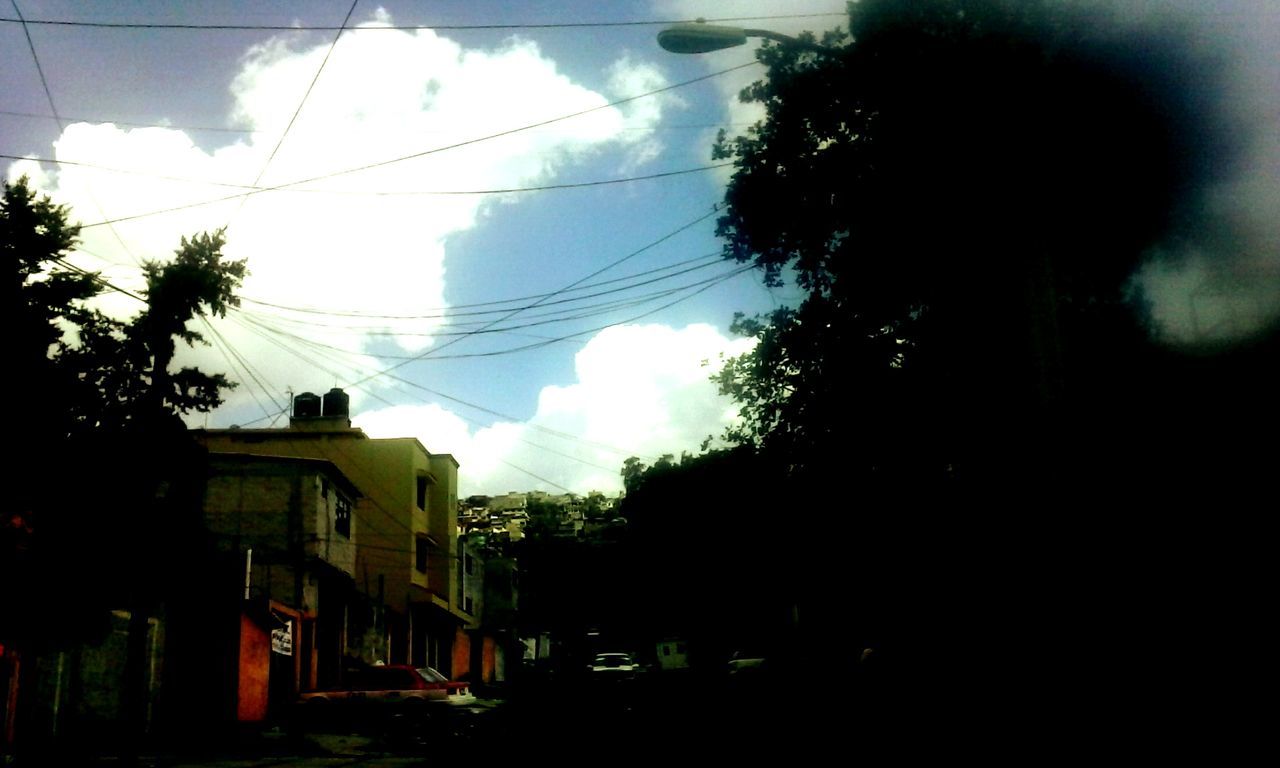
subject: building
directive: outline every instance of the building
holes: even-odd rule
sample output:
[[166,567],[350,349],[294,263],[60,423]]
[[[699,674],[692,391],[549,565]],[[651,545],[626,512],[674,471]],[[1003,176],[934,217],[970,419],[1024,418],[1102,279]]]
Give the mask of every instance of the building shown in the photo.
[[466,641],[465,629],[468,618],[458,601],[457,461],[449,454],[432,454],[415,438],[374,439],[350,424],[348,396],[335,388],[322,397],[307,392],[296,396],[288,428],[194,430],[195,439],[213,454],[244,454],[320,459],[332,463],[360,493],[353,511],[353,525],[358,531],[353,576],[356,589],[368,598],[372,608],[367,615],[348,616],[347,640],[349,652],[366,662],[405,663],[434,666],[446,675],[454,675],[454,644]]
[[[242,605],[237,617],[239,630],[223,653],[230,653],[235,661],[221,665],[237,672],[226,679],[235,688],[226,695],[238,721],[260,721],[291,706],[299,691],[339,684],[348,647],[348,617],[366,606],[355,590],[358,523],[352,513],[362,494],[333,463],[323,459],[226,453],[209,456],[203,519],[215,555],[221,562],[244,563],[234,574],[243,573]],[[212,690],[218,683],[208,680],[204,690]]]

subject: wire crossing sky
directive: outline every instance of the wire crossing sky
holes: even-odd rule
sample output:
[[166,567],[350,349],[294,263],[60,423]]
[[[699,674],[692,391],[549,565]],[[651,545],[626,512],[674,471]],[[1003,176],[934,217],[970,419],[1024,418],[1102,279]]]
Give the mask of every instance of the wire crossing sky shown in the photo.
[[[735,408],[708,379],[726,359],[751,347],[728,331],[735,312],[760,313],[799,302],[795,288],[765,289],[754,271],[720,259],[715,226],[731,167],[710,155],[718,130],[742,134],[763,115],[737,95],[764,74],[751,46],[698,56],[673,55],[657,47],[654,35],[668,23],[702,18],[793,34],[831,30],[845,21],[845,0],[635,0],[533,4],[496,0],[353,0],[85,3],[74,0],[11,0],[0,14],[0,155],[9,181],[24,174],[82,224],[80,246],[63,267],[101,273],[103,310],[125,318],[139,311],[142,261],[170,259],[182,237],[226,227],[226,256],[248,261],[242,306],[201,328],[212,345],[183,351],[179,363],[224,372],[240,383],[221,408],[192,425],[280,425],[290,394],[347,386],[356,424],[376,436],[415,436],[431,451],[456,455],[464,494],[532,489],[617,492],[623,459],[689,452],[733,423]],[[1242,0],[1169,1],[1235,61],[1240,104],[1273,121],[1280,38],[1275,10]],[[1165,296],[1190,295],[1202,327],[1221,305],[1243,324],[1268,297],[1205,284],[1192,270],[1143,276]],[[1255,149],[1241,191],[1273,187],[1279,153],[1274,130]],[[1184,324],[1186,299],[1156,306],[1171,334]],[[1134,9],[1135,24],[1162,14],[1135,0],[1113,0]],[[1257,94],[1272,111],[1252,109]]]

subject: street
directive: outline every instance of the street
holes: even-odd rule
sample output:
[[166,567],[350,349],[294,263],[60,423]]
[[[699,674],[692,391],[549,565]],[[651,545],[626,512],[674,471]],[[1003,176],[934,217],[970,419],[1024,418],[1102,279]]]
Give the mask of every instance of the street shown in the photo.
[[[840,698],[806,701],[799,693],[801,686],[769,684],[729,685],[724,679],[700,680],[686,674],[651,674],[643,679],[596,684],[583,680],[512,691],[505,700],[487,699],[446,727],[440,719],[426,724],[405,722],[402,718],[348,719],[323,724],[300,722],[290,727],[267,727],[232,739],[180,745],[149,751],[140,758],[138,765],[165,768],[192,766],[248,768],[271,766],[404,766],[434,764],[441,761],[489,765],[513,759],[556,762],[559,766],[611,763],[683,763],[696,760],[749,759],[753,762],[774,756],[793,758],[824,752],[832,735],[846,741],[855,735]],[[129,764],[119,755],[91,755],[57,760],[59,764],[104,766]],[[844,718],[844,726],[836,727],[830,722]]]

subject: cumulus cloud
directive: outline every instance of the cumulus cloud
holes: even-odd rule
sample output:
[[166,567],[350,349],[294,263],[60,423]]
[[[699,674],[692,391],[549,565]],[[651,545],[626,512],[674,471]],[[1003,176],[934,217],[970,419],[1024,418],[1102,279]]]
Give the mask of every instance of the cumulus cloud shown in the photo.
[[[229,87],[235,103],[228,121],[257,131],[246,138],[212,149],[203,148],[182,130],[79,123],[67,126],[53,147],[56,159],[69,163],[31,177],[84,224],[118,219],[113,225],[84,228],[78,265],[102,271],[123,288],[138,289],[140,260],[169,258],[181,235],[227,227],[226,256],[249,260],[242,296],[290,306],[340,308],[364,314],[412,315],[443,306],[447,238],[475,226],[483,213],[507,201],[494,196],[424,194],[430,192],[518,187],[546,183],[573,164],[613,147],[633,165],[655,156],[653,130],[670,100],[606,107],[611,100],[666,84],[660,70],[623,56],[606,73],[609,94],[572,81],[533,41],[512,36],[493,49],[469,49],[431,30],[374,29],[392,22],[381,9],[370,21],[342,35],[282,144],[276,145],[329,50],[328,43],[302,33],[284,33],[247,50]],[[322,321],[246,302],[244,313],[217,324],[217,330],[276,387],[311,385],[317,369],[336,381],[351,380],[351,366],[379,369],[363,338],[342,326],[387,330],[404,351],[427,349],[440,320]],[[445,151],[431,151],[584,110],[589,114]],[[220,350],[200,348],[181,362],[227,369]],[[137,303],[117,295],[103,299],[108,310],[123,316],[139,310]],[[242,387],[229,400],[230,407],[245,406],[249,393]],[[245,198],[233,197],[255,184],[273,190]],[[234,198],[213,204],[195,205],[221,197]],[[32,170],[30,162],[10,168]]]
[[[673,93],[668,92],[657,96],[632,101],[623,106],[629,128],[624,138],[632,147],[630,157],[622,168],[629,171],[659,156],[664,148],[655,131],[664,113],[674,108],[686,106],[685,101]],[[609,68],[608,88],[615,100],[631,99],[664,87],[669,84],[665,75],[655,64],[637,61],[630,53],[626,53]]]
[[526,423],[504,422],[472,430],[457,416],[436,405],[398,406],[361,412],[353,421],[374,436],[416,435],[432,452],[455,454],[464,470],[459,475],[462,493],[499,493],[519,489],[532,489],[617,492],[621,487],[619,470],[626,456],[653,457],[690,450],[709,436],[719,436],[735,417],[735,409],[708,379],[720,367],[722,358],[748,352],[754,340],[727,338],[710,325],[696,324],[677,329],[661,325],[632,325],[610,328],[596,335],[575,357],[575,382],[542,388],[536,414]]

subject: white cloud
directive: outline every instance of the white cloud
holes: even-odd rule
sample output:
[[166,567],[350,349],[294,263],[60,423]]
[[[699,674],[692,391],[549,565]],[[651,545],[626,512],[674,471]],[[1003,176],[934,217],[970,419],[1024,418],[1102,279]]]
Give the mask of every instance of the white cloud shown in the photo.
[[[659,156],[663,152],[664,146],[656,137],[655,127],[659,124],[664,113],[672,108],[685,106],[684,100],[670,91],[656,96],[639,99],[622,105],[627,121],[627,132],[623,137],[632,147],[630,160],[624,165],[624,170],[631,170]],[[608,88],[615,100],[632,98],[663,88],[669,84],[665,74],[656,66],[650,63],[638,62],[628,53],[619,58],[608,70],[609,77]]]
[[734,418],[734,409],[708,379],[721,365],[721,356],[735,356],[751,349],[752,339],[728,339],[710,325],[694,324],[679,330],[661,325],[618,326],[598,333],[575,357],[576,381],[568,385],[543,387],[536,414],[525,424],[504,422],[469,432],[461,419],[436,405],[398,406],[359,413],[353,421],[373,436],[417,436],[432,452],[453,453],[460,463],[461,493],[499,493],[520,489],[556,490],[557,485],[581,494],[594,489],[613,493],[621,488],[619,469],[627,455],[649,457],[694,450],[709,435],[718,437]]
[[[281,185],[417,154],[411,159],[309,182],[277,191],[84,229],[80,265],[104,270],[116,285],[137,290],[140,259],[167,259],[182,236],[227,226],[227,256],[248,259],[249,273],[241,295],[286,305],[345,309],[388,315],[422,314],[443,306],[447,237],[475,226],[481,214],[504,201],[494,197],[372,194],[518,187],[547,182],[572,163],[610,147],[627,148],[632,164],[654,153],[651,131],[670,100],[603,109],[613,97],[573,82],[531,41],[512,36],[493,50],[471,50],[431,31],[363,30],[346,32],[340,39],[281,147],[266,164],[325,56],[329,44],[298,33],[284,33],[247,51],[229,88],[235,101],[230,121],[261,132],[209,152],[180,130],[80,123],[68,126],[55,143],[55,158],[87,165],[63,165],[46,174],[30,174],[42,189],[73,208],[73,218],[85,223],[124,218],[233,195],[262,175],[260,186]],[[278,335],[272,342],[236,321],[217,322],[218,329],[274,387],[313,388],[316,369],[337,380],[350,380],[349,360],[367,369],[379,368],[371,358],[351,356],[365,351],[363,338],[343,327],[354,323],[279,312],[245,303],[258,320],[346,352],[311,347]],[[631,90],[665,84],[657,69],[622,58],[609,72],[611,89]],[[429,347],[440,320],[386,322],[401,347],[412,352]],[[595,107],[590,114],[442,152],[429,151]],[[220,352],[210,349],[189,352],[191,362],[227,369]],[[125,315],[137,311],[137,303],[117,295],[103,300],[110,311]],[[231,406],[249,402],[243,387],[231,395]],[[380,9],[366,28],[391,23]]]

